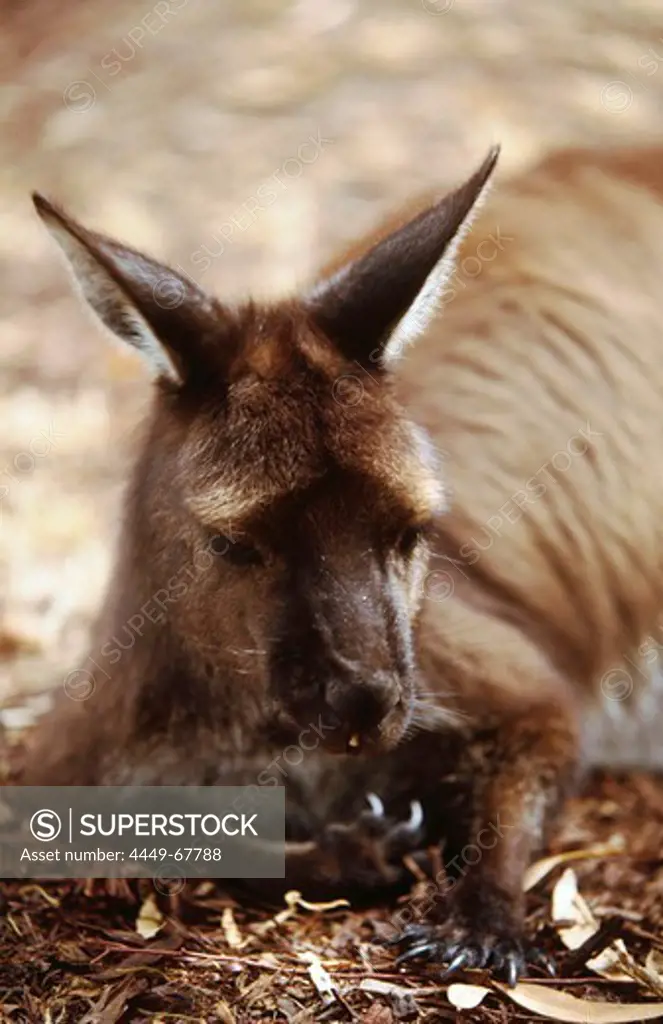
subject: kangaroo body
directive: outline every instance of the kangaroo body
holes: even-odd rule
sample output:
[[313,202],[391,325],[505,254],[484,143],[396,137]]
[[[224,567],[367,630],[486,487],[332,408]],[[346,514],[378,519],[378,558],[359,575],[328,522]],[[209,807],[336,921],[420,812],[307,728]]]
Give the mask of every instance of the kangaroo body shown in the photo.
[[[147,353],[171,383],[158,395],[131,490],[117,571],[93,638],[89,660],[37,735],[25,782],[72,784],[251,784],[288,787],[289,885],[389,885],[399,876],[395,863],[407,845],[446,838],[448,851],[479,843],[480,862],[461,868],[450,906],[429,908],[427,920],[403,933],[404,955],[493,967],[512,981],[537,952],[522,935],[522,874],[581,767],[598,763],[663,765],[663,699],[658,646],[663,597],[663,285],[663,150],[654,150],[562,153],[493,192],[452,262],[467,216],[493,167],[487,165],[462,188],[361,255],[341,259],[300,306],[247,314],[219,341],[210,325],[220,311],[171,271],[82,228],[50,206],[41,209],[105,324]],[[232,474],[203,493],[213,462],[196,479],[195,513],[211,523],[240,518],[252,542],[227,540],[223,598],[232,634],[217,636],[210,608],[214,585],[188,523],[163,490],[178,465],[176,484],[186,491],[188,462],[207,448],[217,421],[221,442],[213,457]],[[208,398],[188,360],[187,340],[201,335],[204,352],[225,344],[235,359],[218,371],[230,396],[222,418],[207,418]],[[326,423],[325,459],[340,436],[352,465],[333,454],[334,468],[310,472],[305,509],[290,501],[295,471],[294,437],[306,438],[310,456],[320,421]],[[370,562],[381,543],[362,523],[379,504],[362,473],[390,478],[390,514],[401,523],[390,552]],[[174,327],[144,289],[163,274],[183,292]],[[233,614],[246,589],[267,612],[278,596],[279,615],[248,629]],[[241,459],[260,467],[277,497],[264,524],[256,482],[248,486]],[[254,426],[264,414],[258,380],[281,417],[268,445],[259,447]],[[292,570],[269,587],[238,569],[279,559]],[[301,371],[327,382],[324,403],[311,378],[297,393],[274,383]],[[445,311],[401,357],[401,351],[440,298]],[[300,551],[289,556],[268,533],[277,517]],[[417,426],[413,434],[391,433],[393,400]],[[323,704],[307,696],[311,677],[327,679]],[[247,378],[236,434],[229,408]],[[369,617],[400,588],[400,596],[385,620]],[[427,520],[427,555],[417,564],[420,520]],[[172,522],[172,544],[154,543],[163,522]],[[132,619],[141,623],[130,644],[119,641]],[[270,476],[276,446],[288,461]],[[316,567],[304,583],[296,560]],[[433,451],[417,449],[421,426]],[[382,374],[396,364],[383,396]],[[392,464],[409,469],[393,483]],[[324,474],[340,473],[327,493]],[[319,540],[332,521],[333,542]],[[354,555],[343,546],[353,530]],[[454,793],[467,796],[462,812]]]
[[[659,670],[662,607],[663,493],[657,470],[663,437],[660,403],[663,386],[659,269],[663,257],[662,150],[629,153],[581,151],[555,156],[495,193],[465,243],[442,320],[413,348],[399,368],[405,400],[444,452],[451,509],[441,520],[439,579],[430,579],[441,600],[425,603],[424,644],[432,660],[459,634],[458,659],[463,662],[465,639],[473,635],[472,658],[484,649],[499,700],[520,686],[509,651],[533,647],[554,665],[587,711],[583,756],[588,763],[663,763],[663,687]],[[482,705],[486,698],[482,671],[478,679]]]

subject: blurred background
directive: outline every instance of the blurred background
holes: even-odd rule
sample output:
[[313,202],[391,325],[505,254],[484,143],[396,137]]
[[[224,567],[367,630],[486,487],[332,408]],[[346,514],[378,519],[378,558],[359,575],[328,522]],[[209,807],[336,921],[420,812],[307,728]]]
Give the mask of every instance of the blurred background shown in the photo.
[[420,190],[452,184],[473,169],[492,141],[502,142],[502,176],[525,166],[551,147],[576,143],[634,142],[660,138],[663,125],[663,10],[658,0],[560,0],[548,4],[527,0],[179,0],[1,0],[3,85],[0,209],[0,725],[22,728],[42,706],[41,690],[58,683],[84,653],[86,631],[106,581],[121,492],[137,423],[149,397],[149,381],[138,359],[105,339],[74,296],[54,245],[32,211],[28,192],[37,188],[66,206],[79,219],[174,264],[224,297],[277,294],[300,284],[338,247]]

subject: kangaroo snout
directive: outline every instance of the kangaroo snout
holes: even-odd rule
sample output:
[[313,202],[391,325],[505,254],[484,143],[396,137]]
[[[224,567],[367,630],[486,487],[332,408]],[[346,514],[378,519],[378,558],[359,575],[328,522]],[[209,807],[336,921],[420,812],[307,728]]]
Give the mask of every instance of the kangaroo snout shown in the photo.
[[385,673],[376,673],[370,680],[350,681],[334,678],[325,685],[324,692],[325,702],[342,724],[342,730],[350,736],[367,737],[376,732],[387,717],[400,703],[400,690],[397,679],[392,675]]

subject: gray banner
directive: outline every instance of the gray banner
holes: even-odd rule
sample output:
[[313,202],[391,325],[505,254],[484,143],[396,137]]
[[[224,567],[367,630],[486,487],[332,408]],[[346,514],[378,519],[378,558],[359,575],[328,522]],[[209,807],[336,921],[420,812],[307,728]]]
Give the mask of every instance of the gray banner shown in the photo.
[[285,873],[284,854],[285,790],[281,787],[0,787],[0,878],[35,878],[36,879],[142,877],[167,878],[283,878]]

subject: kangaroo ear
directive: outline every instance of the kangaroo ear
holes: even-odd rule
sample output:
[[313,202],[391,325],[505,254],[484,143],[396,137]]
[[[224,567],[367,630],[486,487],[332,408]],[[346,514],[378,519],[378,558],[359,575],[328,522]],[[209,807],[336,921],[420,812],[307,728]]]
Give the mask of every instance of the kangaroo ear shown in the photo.
[[35,192],[32,197],[37,212],[59,244],[82,295],[103,323],[113,334],[140,351],[150,364],[154,375],[178,384],[183,382],[200,345],[201,336],[209,332],[218,320],[220,310],[213,300],[189,280],[162,264],[107,237],[84,228],[63,211]]
[[457,250],[488,188],[499,154],[499,147],[493,147],[477,171],[461,186],[380,241],[365,254],[343,266],[330,277],[318,283],[305,301],[315,323],[350,358],[367,367],[371,364],[388,366],[412,340],[425,330],[435,315],[444,290],[454,271]]

